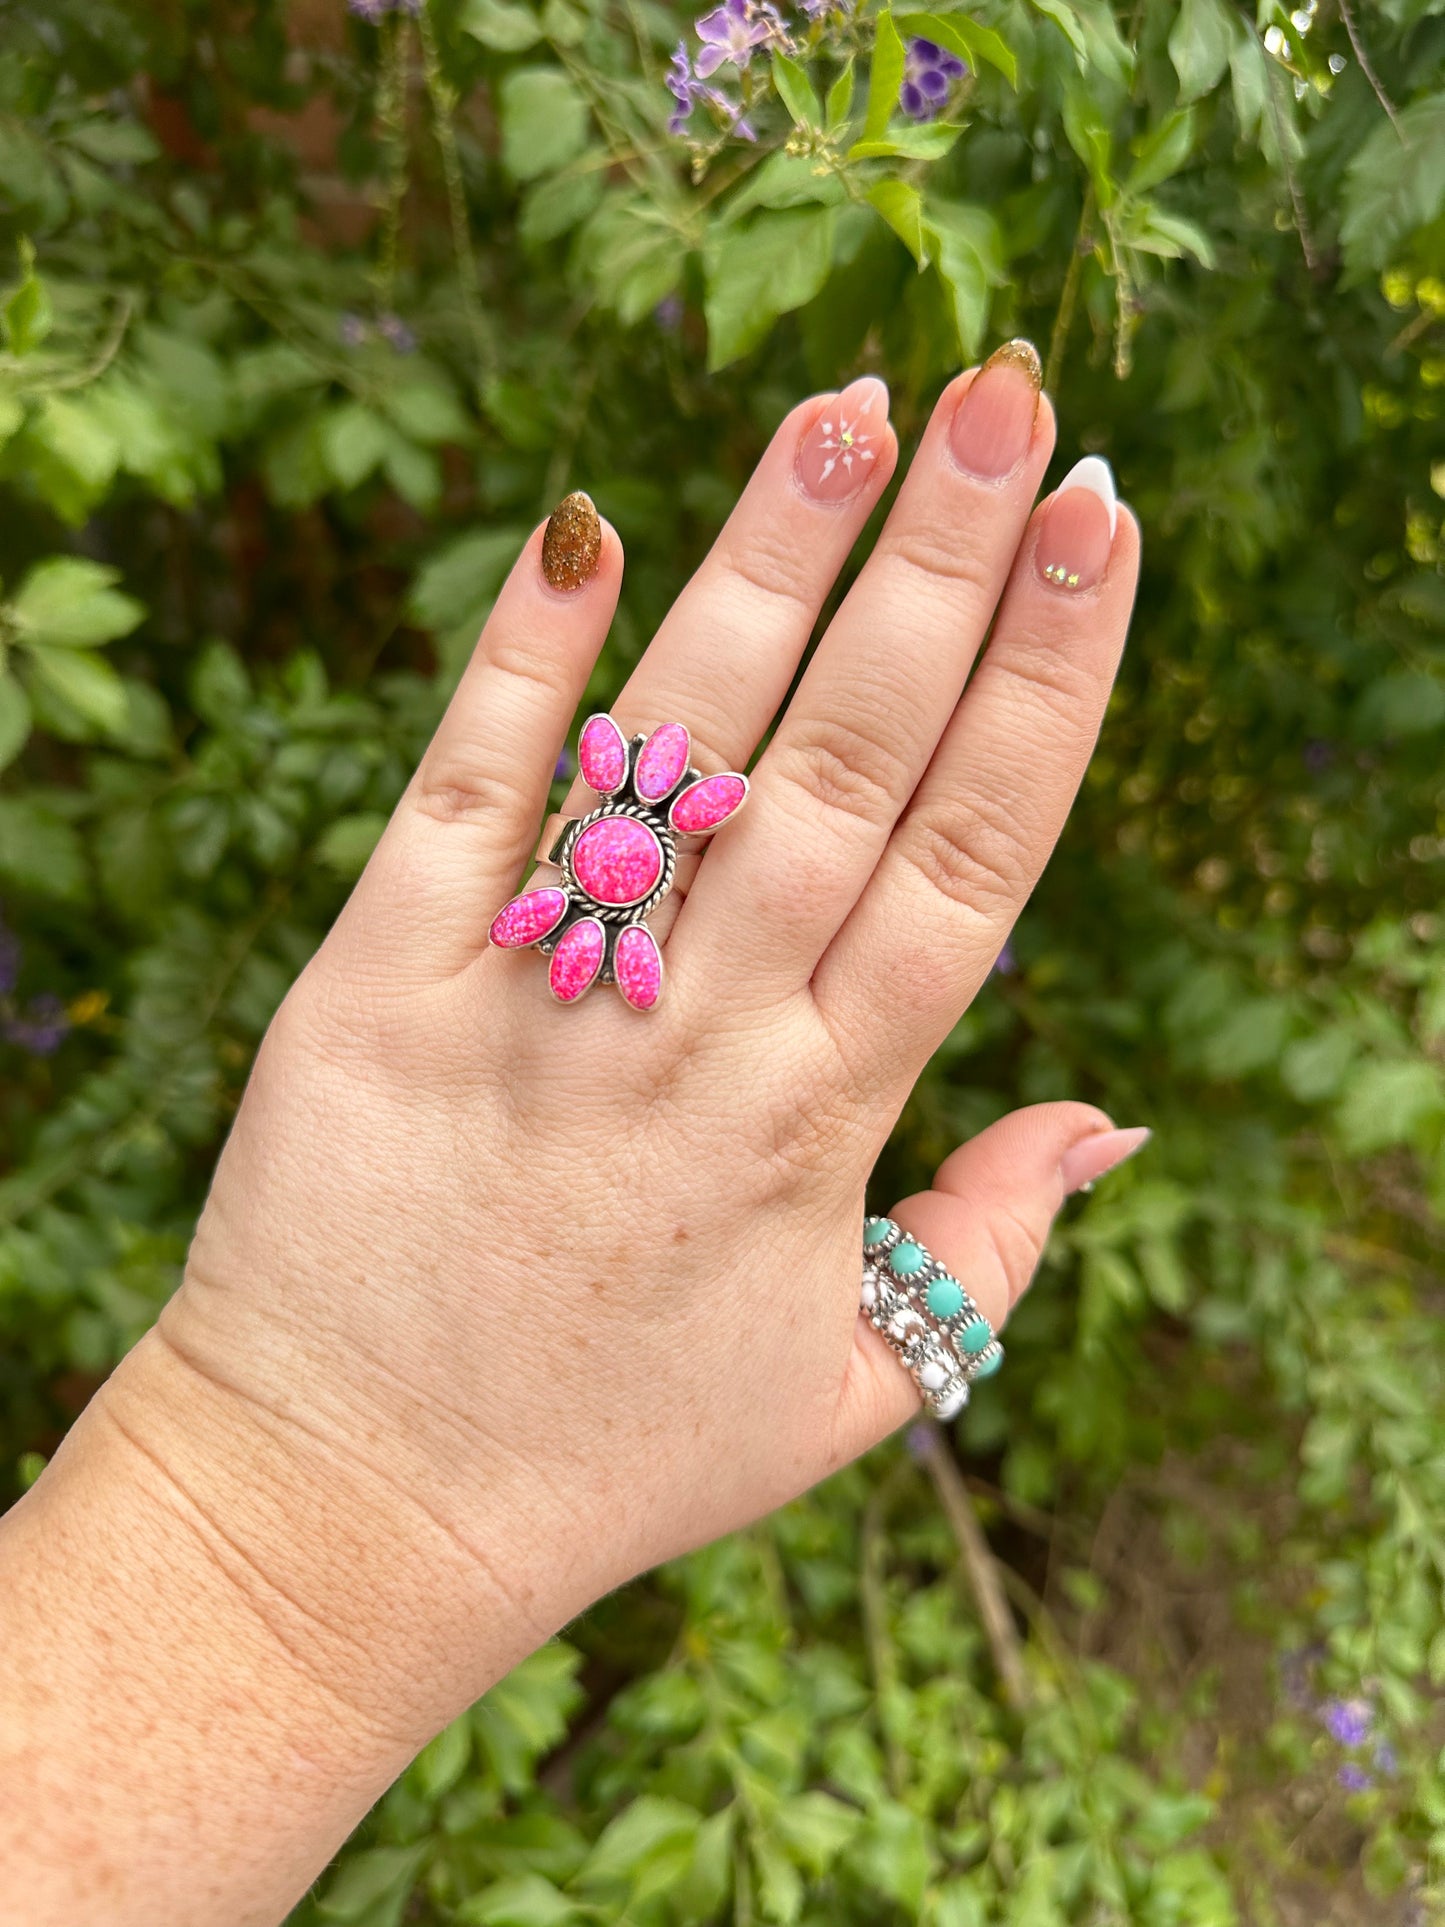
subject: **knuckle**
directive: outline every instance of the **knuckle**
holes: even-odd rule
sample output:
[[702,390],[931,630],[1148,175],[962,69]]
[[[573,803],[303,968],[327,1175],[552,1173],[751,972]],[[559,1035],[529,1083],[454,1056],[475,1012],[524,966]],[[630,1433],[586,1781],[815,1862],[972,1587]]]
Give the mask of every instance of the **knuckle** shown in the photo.
[[1038,867],[1027,825],[1012,819],[1004,810],[976,802],[918,811],[910,823],[902,847],[903,853],[929,887],[954,904],[985,914],[1005,905],[1016,906],[1031,888]]
[[985,554],[966,541],[960,542],[956,526],[923,524],[907,526],[886,538],[882,553],[886,559],[899,565],[910,577],[938,581],[953,590],[963,589],[971,597],[992,600],[995,588],[994,571]]
[[414,791],[416,808],[441,823],[509,823],[531,805],[515,784],[462,751],[455,751],[442,754],[430,753],[421,765]]
[[812,805],[830,813],[857,819],[871,827],[885,827],[893,821],[912,788],[907,769],[898,752],[884,738],[844,719],[816,717],[799,722],[777,746],[777,773]]
[[528,695],[540,694],[571,709],[575,698],[573,660],[565,650],[558,649],[550,636],[526,636],[504,633],[489,642],[486,648],[486,672],[504,682],[517,685],[521,693]]
[[813,566],[783,523],[770,527],[764,523],[742,535],[723,536],[717,557],[725,574],[734,582],[770,601],[778,600],[802,610],[811,622],[817,607]]
[[1019,693],[1028,710],[1031,728],[1037,728],[1040,714],[1056,719],[1072,735],[1079,736],[1081,720],[1092,717],[1099,708],[1106,686],[1091,665],[1080,662],[1064,643],[1040,637],[996,651],[991,659],[992,665]]
[[1047,1226],[1032,1222],[1005,1200],[996,1201],[986,1217],[986,1233],[989,1245],[1006,1282],[1008,1304],[1010,1309],[1025,1292],[1040,1262],[1047,1236]]

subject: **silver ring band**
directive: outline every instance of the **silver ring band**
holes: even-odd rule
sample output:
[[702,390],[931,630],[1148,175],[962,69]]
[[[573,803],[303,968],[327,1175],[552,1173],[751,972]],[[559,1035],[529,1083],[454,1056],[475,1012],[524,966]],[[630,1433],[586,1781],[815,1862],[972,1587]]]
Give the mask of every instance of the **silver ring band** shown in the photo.
[[1003,1362],[1004,1350],[977,1304],[953,1275],[917,1240],[888,1218],[870,1217],[864,1221],[860,1310],[908,1369],[925,1403],[940,1420],[951,1419],[965,1407],[973,1381],[993,1375]]

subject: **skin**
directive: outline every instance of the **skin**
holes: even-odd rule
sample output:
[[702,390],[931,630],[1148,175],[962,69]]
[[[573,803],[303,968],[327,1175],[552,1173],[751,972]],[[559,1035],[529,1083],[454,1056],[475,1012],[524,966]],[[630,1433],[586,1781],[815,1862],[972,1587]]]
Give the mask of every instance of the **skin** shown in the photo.
[[[1055,843],[1091,750],[1121,652],[1136,580],[1138,530],[1121,511],[1102,582],[1070,595],[1038,574],[1034,502],[1055,438],[1045,400],[1025,456],[1003,481],[973,480],[951,457],[947,431],[970,374],[946,390],[872,557],[830,626],[755,772],[750,806],[712,845],[666,937],[666,994],[646,1017],[601,990],[575,1010],[552,1004],[537,957],[487,948],[487,927],[534,849],[551,770],[613,616],[623,555],[609,526],[593,579],[564,595],[542,578],[540,528],[520,556],[447,714],[353,898],[267,1034],[175,1299],[91,1404],[34,1490],[0,1524],[0,1916],[33,1924],[276,1922],[418,1747],[517,1660],[611,1586],[784,1503],[918,1412],[912,1381],[857,1314],[859,1228],[866,1179],[921,1069],[978,989]],[[814,397],[785,420],[717,544],[612,707],[625,731],[683,718],[701,768],[744,768],[791,686],[821,604],[897,460],[890,429],[861,491],[842,503],[810,500],[794,472],[798,445],[828,404]],[[1060,1103],[1014,1114],[956,1152],[897,1216],[964,1279],[996,1325],[1026,1285],[1068,1181],[1060,1159],[1110,1121],[1088,1106]]]

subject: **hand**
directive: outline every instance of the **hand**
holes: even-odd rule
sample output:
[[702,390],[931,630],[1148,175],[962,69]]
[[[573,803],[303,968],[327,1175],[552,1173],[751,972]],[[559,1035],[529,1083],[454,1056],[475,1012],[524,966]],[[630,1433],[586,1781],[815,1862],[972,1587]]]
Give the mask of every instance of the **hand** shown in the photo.
[[[647,1015],[600,988],[574,1009],[553,1002],[537,955],[488,947],[487,932],[535,847],[552,771],[613,616],[623,563],[615,532],[603,525],[595,571],[560,589],[543,576],[541,529],[520,556],[437,735],[343,915],[274,1020],[220,1166],[180,1293],[102,1396],[108,1412],[295,1662],[406,1755],[510,1663],[611,1585],[784,1502],[918,1411],[911,1379],[858,1314],[859,1243],[866,1179],[921,1069],[981,985],[1057,838],[1094,742],[1124,640],[1137,570],[1137,530],[1097,464],[1030,515],[1055,436],[1031,356],[1013,348],[945,391],[876,546],[780,715],[818,613],[897,460],[884,386],[872,378],[798,406],[781,426],[722,535],[611,707],[626,733],[680,719],[703,769],[743,768],[776,719],[745,810],[708,848],[684,903],[664,905],[667,988]],[[997,1326],[1025,1286],[1064,1193],[1138,1145],[1088,1106],[1061,1103],[1015,1114],[961,1149],[898,1215],[958,1274]]]

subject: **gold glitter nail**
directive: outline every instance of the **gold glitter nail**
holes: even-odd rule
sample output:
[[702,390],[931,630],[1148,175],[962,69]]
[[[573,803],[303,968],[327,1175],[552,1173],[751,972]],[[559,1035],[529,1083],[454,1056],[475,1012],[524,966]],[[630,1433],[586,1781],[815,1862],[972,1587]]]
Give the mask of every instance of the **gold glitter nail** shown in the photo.
[[1042,366],[1037,350],[1031,342],[1024,338],[1014,338],[1004,343],[991,354],[983,365],[982,373],[995,366],[1008,365],[1016,367],[1027,376],[1037,396],[1042,386]]
[[601,527],[595,507],[586,492],[574,491],[565,497],[552,512],[545,531],[542,550],[542,569],[547,582],[556,589],[569,591],[580,588],[597,572],[601,551]]

